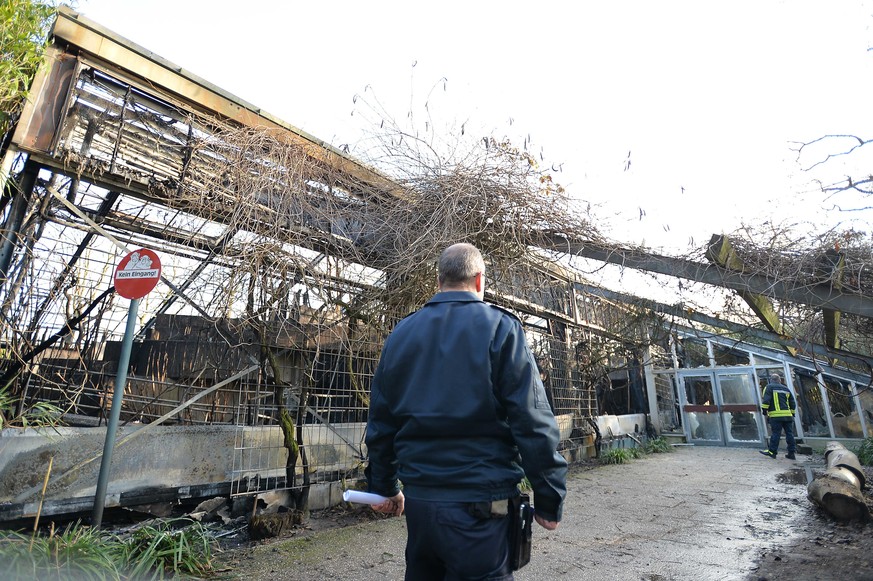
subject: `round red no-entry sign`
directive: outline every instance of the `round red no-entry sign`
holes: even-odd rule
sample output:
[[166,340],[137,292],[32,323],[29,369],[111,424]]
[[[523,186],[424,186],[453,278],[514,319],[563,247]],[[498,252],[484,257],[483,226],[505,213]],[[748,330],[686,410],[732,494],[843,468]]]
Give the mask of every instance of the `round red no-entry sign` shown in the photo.
[[146,249],[140,249],[129,253],[123,258],[116,269],[114,279],[114,285],[118,294],[125,298],[132,299],[140,299],[154,289],[160,279],[161,269],[160,259],[153,251]]

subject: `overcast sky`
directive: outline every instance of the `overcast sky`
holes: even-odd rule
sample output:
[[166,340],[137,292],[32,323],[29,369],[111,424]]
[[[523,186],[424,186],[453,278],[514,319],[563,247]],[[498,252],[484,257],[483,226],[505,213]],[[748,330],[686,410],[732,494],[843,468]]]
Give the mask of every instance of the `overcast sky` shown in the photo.
[[870,107],[873,84],[873,3],[869,0],[800,0],[556,2],[466,1],[417,2],[373,0],[369,2],[142,0],[80,0],[77,10],[98,23],[237,96],[334,145],[350,144],[353,155],[364,125],[356,95],[381,103],[390,114],[400,119],[427,100],[445,126],[520,138],[528,136],[548,160],[564,168],[558,178],[576,198],[603,205],[598,211],[616,239],[672,249],[705,242],[713,232],[731,232],[742,222],[807,219],[819,195],[811,195],[810,174],[797,165],[791,142],[811,140],[831,132],[873,137]]

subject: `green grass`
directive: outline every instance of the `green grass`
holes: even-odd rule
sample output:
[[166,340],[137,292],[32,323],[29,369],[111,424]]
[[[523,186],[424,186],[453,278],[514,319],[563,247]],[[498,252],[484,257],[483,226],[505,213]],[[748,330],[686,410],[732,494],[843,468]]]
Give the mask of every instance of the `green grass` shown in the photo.
[[212,569],[212,545],[208,532],[200,523],[180,519],[171,521],[160,521],[155,525],[142,527],[133,533],[122,545],[122,552],[124,556],[125,567],[135,579],[162,579],[167,572],[190,575],[203,575]]
[[38,579],[67,580],[116,580],[121,579],[119,571],[111,550],[112,542],[99,532],[89,528],[74,526],[59,534],[33,537],[15,532],[0,532],[0,561],[4,570],[3,578],[18,581]]
[[170,578],[178,576],[201,576],[212,572],[213,543],[208,531],[200,523],[179,519],[143,526],[126,536],[120,536],[79,524],[71,525],[61,532],[35,536],[9,531],[0,531],[0,566],[3,580],[18,581],[40,579],[80,581],[100,580],[135,581]]

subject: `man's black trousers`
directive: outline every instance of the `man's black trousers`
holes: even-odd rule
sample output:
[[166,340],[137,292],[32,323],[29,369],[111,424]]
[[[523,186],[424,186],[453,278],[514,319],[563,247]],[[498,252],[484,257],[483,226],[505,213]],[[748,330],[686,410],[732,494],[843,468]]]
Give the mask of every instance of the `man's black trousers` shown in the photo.
[[509,516],[489,517],[476,510],[475,503],[422,501],[406,497],[405,510],[408,532],[406,552],[406,581],[437,581],[474,580],[511,581],[513,577],[510,565],[508,536]]

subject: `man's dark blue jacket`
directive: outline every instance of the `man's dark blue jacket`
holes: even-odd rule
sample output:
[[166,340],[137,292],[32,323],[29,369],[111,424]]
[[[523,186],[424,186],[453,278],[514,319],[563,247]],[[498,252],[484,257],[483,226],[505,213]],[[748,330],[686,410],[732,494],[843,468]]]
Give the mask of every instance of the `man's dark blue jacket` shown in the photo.
[[536,513],[547,520],[560,521],[568,463],[556,451],[560,437],[538,370],[518,319],[504,310],[481,301],[475,293],[463,291],[438,292],[422,309],[400,321],[385,343],[373,380],[366,440],[369,455],[368,478],[370,491],[389,497],[398,494],[398,479],[403,482],[403,495],[420,500],[478,502],[504,499],[518,495],[517,485],[525,474],[533,487]]

